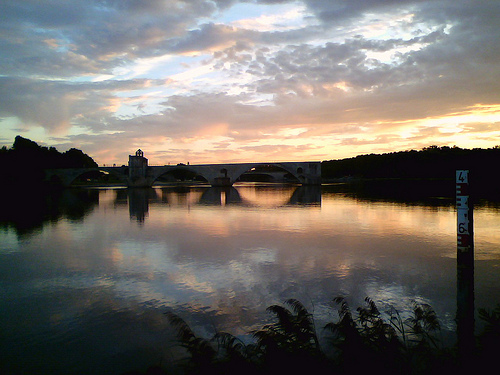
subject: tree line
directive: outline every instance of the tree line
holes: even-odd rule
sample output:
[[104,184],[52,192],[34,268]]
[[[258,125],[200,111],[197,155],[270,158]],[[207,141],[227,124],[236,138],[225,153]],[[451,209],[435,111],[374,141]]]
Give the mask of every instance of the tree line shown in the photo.
[[414,150],[379,154],[367,154],[345,159],[324,161],[322,165],[322,174],[324,179],[339,179],[348,177],[366,179],[396,178],[411,179],[455,179],[455,169],[469,169],[477,181],[486,181],[492,179],[499,181],[495,171],[500,161],[500,146],[487,149],[476,148],[472,149],[464,149],[457,147],[439,146],[430,146],[418,151]]
[[[362,187],[369,191],[382,187],[384,191],[388,192],[395,189],[405,191],[413,187],[416,192],[426,190],[433,195],[453,192],[456,170],[465,169],[470,171],[471,194],[477,198],[480,197],[497,200],[500,196],[500,175],[497,170],[500,163],[500,146],[487,149],[464,149],[457,147],[446,147],[430,146],[418,151],[414,150],[388,153],[384,154],[367,154],[345,159],[324,161],[322,165],[322,174],[323,182],[348,182],[349,186]],[[404,187],[398,186],[406,182],[412,182]]]
[[54,147],[46,147],[38,145],[36,142],[16,135],[13,145],[10,149],[5,146],[0,149],[0,163],[2,166],[2,173],[9,185],[15,184],[34,183],[41,183],[44,178],[44,169],[67,168],[93,168],[98,166],[96,162],[89,156],[78,149],[72,148],[65,152],[60,152]]

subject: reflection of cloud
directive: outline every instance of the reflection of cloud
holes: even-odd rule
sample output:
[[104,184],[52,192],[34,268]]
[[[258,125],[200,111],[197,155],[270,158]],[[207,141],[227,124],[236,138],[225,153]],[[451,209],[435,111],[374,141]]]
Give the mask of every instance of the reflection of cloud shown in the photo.
[[[130,222],[128,206],[114,203],[114,199],[126,202],[126,190],[99,191],[99,206],[80,221],[59,220],[22,242],[19,251],[2,255],[2,279],[37,291],[36,299],[19,298],[30,307],[42,300],[48,305],[48,313],[37,317],[45,330],[45,322],[74,338],[88,332],[102,332],[109,339],[102,348],[117,347],[111,338],[127,338],[136,343],[142,329],[163,334],[166,324],[162,313],[169,310],[181,311],[203,328],[214,326],[241,335],[270,318],[264,308],[289,298],[299,298],[302,302],[314,304],[315,316],[325,322],[332,318],[331,299],[342,293],[348,294],[352,308],[362,305],[367,295],[375,300],[393,303],[397,308],[406,307],[411,298],[431,302],[448,328],[455,318],[448,313],[455,308],[456,269],[455,214],[451,207],[405,206],[397,203],[361,201],[323,190],[321,209],[304,206],[261,208],[236,205],[221,207],[191,204],[194,195],[199,198],[202,189],[190,192],[178,192],[166,195],[156,194],[149,207],[150,216],[142,227]],[[489,208],[478,208],[476,212],[478,260],[500,259],[495,243],[499,235],[495,225],[498,213]],[[255,187],[237,186],[241,194],[275,202],[292,193],[293,188],[258,191]],[[20,310],[21,321],[33,324],[32,317]],[[32,327],[18,322],[17,318],[8,320],[9,326]],[[131,331],[123,330],[124,325],[134,327]],[[55,305],[54,296],[61,297]],[[489,270],[496,277],[492,265]]]
[[259,264],[266,264],[275,263],[277,259],[276,252],[277,251],[269,249],[263,248],[257,248],[255,249],[249,249],[245,250],[244,257],[252,263]]
[[213,276],[213,273],[208,269],[204,267],[196,273],[196,270],[186,266],[180,268],[178,273],[173,277],[172,281],[176,283],[178,287],[182,288],[186,288],[194,291],[203,293],[208,294],[212,293],[216,291],[213,284],[213,280],[211,277],[205,278],[200,280],[200,276],[206,273]]
[[115,247],[111,249],[110,250],[108,257],[114,264],[118,265],[122,262],[124,258],[123,255],[118,247]]
[[336,273],[335,271],[336,276],[340,278],[341,279],[345,279],[351,275],[352,267],[352,266],[346,263],[342,264],[339,264],[336,269]]

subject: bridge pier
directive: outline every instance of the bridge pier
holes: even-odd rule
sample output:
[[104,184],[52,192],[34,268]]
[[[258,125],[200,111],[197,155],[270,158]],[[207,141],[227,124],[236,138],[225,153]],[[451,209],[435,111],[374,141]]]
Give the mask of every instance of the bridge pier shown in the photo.
[[232,180],[228,177],[217,177],[210,181],[211,186],[214,187],[224,187],[231,186],[234,184],[230,181]]

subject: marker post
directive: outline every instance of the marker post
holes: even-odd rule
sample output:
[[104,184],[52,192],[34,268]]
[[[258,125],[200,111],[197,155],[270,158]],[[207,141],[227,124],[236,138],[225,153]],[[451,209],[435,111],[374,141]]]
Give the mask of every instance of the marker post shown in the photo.
[[466,363],[473,353],[475,348],[474,325],[474,252],[473,219],[473,210],[472,203],[470,199],[469,170],[456,170],[456,198],[457,220],[457,326],[457,341],[459,353],[461,360]]

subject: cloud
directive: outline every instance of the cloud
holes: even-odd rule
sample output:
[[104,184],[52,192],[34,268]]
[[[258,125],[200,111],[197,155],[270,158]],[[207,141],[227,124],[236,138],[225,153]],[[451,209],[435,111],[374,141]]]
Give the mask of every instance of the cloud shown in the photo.
[[[75,147],[79,145],[104,159],[121,163],[134,148],[150,149],[153,155],[184,158],[188,152],[201,160],[224,157],[241,159],[251,151],[252,158],[276,157],[276,150],[286,156],[291,150],[299,156],[317,155],[346,156],[377,146],[393,149],[457,141],[461,147],[491,145],[496,140],[498,116],[466,117],[471,112],[480,113],[483,105],[496,109],[500,89],[498,3],[486,0],[390,1],[375,0],[331,1],[239,1],[235,0],[153,1],[55,0],[42,3],[32,0],[7,1],[0,3],[0,49],[10,52],[0,55],[0,127],[3,138],[41,128],[46,134],[42,142]],[[458,124],[436,123],[440,118],[454,118]]]
[[[105,1],[77,0],[70,2],[59,0],[43,2],[23,0],[3,2],[0,9],[2,14],[3,32],[1,47],[11,52],[2,67],[11,69],[4,73],[45,75],[52,76],[69,76],[78,74],[109,73],[111,69],[136,58],[162,55],[168,40],[185,33],[187,28],[196,25],[197,18],[210,15],[215,9],[213,3],[199,0],[186,2],[153,0],[147,2],[135,1]],[[46,43],[49,39],[51,44],[48,49]]]
[[174,42],[172,46],[168,48],[169,52],[178,53],[190,53],[204,51],[216,51],[221,49],[225,49],[239,43],[239,44],[251,42],[257,33],[224,25],[220,25],[209,23],[200,26],[198,29],[190,31],[187,35]]
[[151,85],[154,80],[137,80],[90,83],[80,83],[57,80],[46,80],[11,77],[13,78],[0,77],[0,95],[3,99],[0,103],[0,117],[17,117],[27,126],[41,126],[50,132],[66,131],[72,125],[79,125],[95,132],[105,131],[107,123],[112,117],[121,103],[116,94],[126,91],[138,90]]
[[465,132],[474,133],[497,132],[500,132],[500,122],[497,122],[493,123],[470,123],[466,125],[462,126]]

